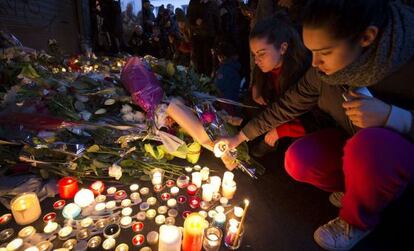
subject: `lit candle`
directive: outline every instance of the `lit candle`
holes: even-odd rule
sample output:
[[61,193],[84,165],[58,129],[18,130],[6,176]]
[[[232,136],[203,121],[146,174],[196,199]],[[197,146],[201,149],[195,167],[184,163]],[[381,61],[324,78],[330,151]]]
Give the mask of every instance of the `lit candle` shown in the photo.
[[243,214],[244,211],[243,208],[239,207],[235,206],[237,207],[234,207],[234,216],[239,217],[237,218],[241,218]]
[[99,195],[103,192],[105,187],[103,182],[101,181],[97,181],[93,182],[90,186],[90,190],[95,194],[93,195]]
[[202,183],[202,177],[200,172],[193,172],[192,175],[192,183],[198,187],[196,188],[200,188]]
[[228,203],[228,199],[224,197],[220,198],[220,203],[222,206],[226,206]]
[[49,241],[42,241],[38,243],[37,246],[39,249],[39,251],[48,251],[52,250],[53,244]]
[[206,222],[202,216],[197,213],[190,213],[192,214],[188,215],[184,222],[184,234],[182,246],[182,250],[185,251],[200,251],[202,248],[202,243],[204,232],[205,227],[207,226]]
[[234,180],[234,174],[232,172],[228,171],[224,172],[224,173],[222,181],[222,184],[228,183]]
[[161,193],[161,199],[164,201],[168,201],[166,200],[170,199],[170,194],[168,193],[163,193],[162,195]]
[[147,241],[149,245],[155,245],[157,244],[159,239],[159,235],[158,232],[154,231],[150,231],[147,235]]
[[177,203],[176,199],[169,199],[167,202],[167,206],[171,208],[174,208],[175,207]]
[[148,187],[144,187],[140,189],[140,194],[143,195],[147,195],[149,192],[149,188]]
[[213,194],[213,190],[211,184],[205,184],[203,185],[202,186],[202,197],[203,201],[210,202],[212,200]]
[[24,239],[28,238],[32,236],[36,233],[36,229],[32,226],[28,226],[24,228],[19,231],[18,236],[20,238]]
[[194,209],[198,208],[200,205],[201,199],[198,197],[194,196],[189,198],[189,202],[188,203],[191,208]]
[[50,221],[49,221],[46,226],[45,226],[43,231],[45,232],[43,233],[49,234],[53,232],[58,228],[58,224],[56,222]]
[[232,182],[224,183],[222,187],[222,191],[223,197],[227,198],[228,200],[232,199],[235,193],[236,189],[236,182],[234,181],[230,181]]
[[3,214],[0,218],[0,225],[3,225],[8,223],[12,218],[12,214],[8,213],[7,214]]
[[123,190],[120,190],[116,192],[115,195],[115,200],[122,200],[126,198],[127,197],[127,193]]
[[106,200],[106,196],[101,194],[102,195],[98,195],[95,199],[95,202],[100,203],[101,202],[105,202]]
[[121,201],[121,206],[124,207],[129,207],[131,204],[132,203],[130,199],[125,199]]
[[155,222],[156,224],[161,225],[165,223],[165,216],[163,215],[157,215],[155,218]]
[[146,213],[144,212],[138,212],[136,216],[137,220],[142,221],[144,221],[146,218]]
[[101,203],[97,203],[94,208],[96,212],[100,212],[104,211],[106,207],[106,203],[102,202]]
[[92,191],[88,189],[80,189],[76,194],[74,198],[74,202],[79,206],[82,208],[86,207],[92,204],[94,201],[95,200],[94,195]]
[[87,228],[93,224],[93,219],[89,217],[82,219],[80,225],[81,223],[81,227],[86,228]]
[[218,206],[214,209],[219,213],[224,213],[225,209],[224,211],[224,207],[220,206]]
[[155,205],[157,201],[158,200],[154,197],[150,197],[147,199],[147,203],[151,206]]
[[222,232],[219,228],[213,227],[208,227],[210,228],[206,229],[204,238],[203,243],[203,247],[205,251],[219,251],[221,243],[222,236]]
[[173,180],[167,180],[166,182],[166,186],[169,188],[173,187],[175,185],[175,181]]
[[115,251],[128,251],[129,249],[128,245],[124,243],[119,244],[116,248]]
[[60,179],[58,183],[59,193],[60,197],[64,199],[72,199],[78,191],[78,184],[77,180],[73,177],[63,177],[65,178]]
[[145,240],[145,239],[144,235],[140,234],[137,234],[139,235],[135,235],[132,239],[132,242],[134,246],[139,246],[143,244]]
[[174,218],[178,215],[178,211],[175,209],[169,209],[168,212],[168,216],[170,217],[174,217]]
[[221,178],[218,176],[213,176],[211,177],[210,178],[210,184],[212,185],[213,191],[214,192],[218,192],[220,191],[221,183]]
[[74,219],[81,213],[81,209],[77,204],[73,203],[68,203],[64,208],[62,212],[63,217],[67,219]]
[[225,241],[226,246],[231,247],[233,247],[233,245],[235,242],[237,234],[237,230],[238,230],[237,226],[233,225],[229,225],[226,232]]
[[170,193],[174,196],[176,196],[179,192],[179,188],[175,186],[174,186],[170,188]]
[[130,226],[130,225],[132,222],[132,218],[129,216],[125,216],[121,218],[120,222],[121,226],[125,228],[126,227]]
[[139,189],[139,185],[137,184],[131,184],[133,185],[129,185],[131,186],[129,187],[131,192],[134,192],[138,190]]
[[35,246],[33,246],[26,248],[25,251],[39,251],[39,248]]
[[11,203],[10,203],[13,216],[17,224],[22,225],[26,225],[34,222],[40,217],[41,213],[41,209],[39,201],[36,193],[29,192],[31,193],[25,193],[18,195],[12,199]]
[[111,210],[115,208],[116,206],[116,202],[114,201],[107,201],[105,205],[106,209]]
[[114,195],[117,190],[117,188],[115,187],[109,187],[107,190],[107,194],[110,195]]
[[163,206],[158,207],[157,212],[160,214],[166,214],[168,210],[168,207],[163,205]]
[[189,177],[185,175],[182,175],[178,177],[177,182],[177,186],[180,188],[184,188],[188,186],[189,184]]
[[203,167],[200,172],[202,177],[202,181],[207,181],[209,177],[209,168],[207,167]]
[[140,194],[137,192],[133,192],[130,196],[131,200],[135,202],[133,203],[139,203],[138,201],[142,200],[141,199]]
[[124,216],[130,216],[132,213],[132,208],[128,207],[124,208],[123,208],[121,212],[121,215]]
[[23,239],[19,238],[17,238],[8,243],[7,247],[6,245],[6,250],[9,251],[16,251],[20,249],[21,247],[22,249],[23,243]]
[[190,184],[187,188],[187,194],[192,196],[195,195],[198,189],[196,185],[194,184]]
[[177,226],[169,225],[162,225],[160,228],[159,233],[160,231],[159,238],[159,245],[158,250],[161,251],[180,251],[181,249],[181,244],[182,234],[180,230]]
[[183,204],[187,201],[187,198],[185,196],[181,195],[180,196],[179,195],[177,199],[178,203]]
[[66,239],[64,238],[70,237],[68,236],[72,233],[73,229],[71,226],[66,226],[62,228],[61,228],[58,233],[58,234],[61,239]]
[[156,216],[156,210],[154,209],[150,209],[146,211],[146,217],[151,220],[152,219]]
[[106,250],[110,250],[114,248],[116,244],[116,240],[112,238],[108,238],[107,240],[106,238],[102,244],[103,249]]
[[144,223],[140,222],[135,222],[134,224],[133,222],[132,228],[133,232],[138,232],[142,231],[142,230],[144,227]]
[[151,170],[151,181],[153,185],[162,185],[164,173],[164,170],[158,168]]
[[63,209],[63,207],[64,207],[66,203],[65,200],[59,200],[55,202],[54,201],[53,207],[54,209],[59,210]]
[[226,219],[226,215],[222,212],[220,212],[215,215],[213,225],[218,227],[219,228],[224,229]]
[[149,204],[146,202],[142,202],[139,207],[140,207],[141,212],[142,211],[145,211],[149,209]]

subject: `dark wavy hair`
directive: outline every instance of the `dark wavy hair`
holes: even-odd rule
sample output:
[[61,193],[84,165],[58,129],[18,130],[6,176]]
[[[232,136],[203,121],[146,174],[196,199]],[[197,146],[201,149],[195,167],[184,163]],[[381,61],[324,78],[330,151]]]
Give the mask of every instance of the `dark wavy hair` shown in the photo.
[[257,23],[250,32],[250,39],[266,39],[267,43],[272,44],[278,51],[285,41],[288,45],[287,51],[283,56],[283,60],[280,79],[282,92],[289,88],[291,84],[296,84],[294,80],[303,75],[305,69],[309,68],[310,62],[310,52],[305,48],[300,35],[291,22],[285,12],[277,12],[271,17],[265,19]]
[[309,0],[303,11],[302,22],[304,27],[321,29],[320,28],[327,30],[335,39],[357,40],[364,31],[371,25],[376,26],[380,29],[386,24],[389,7],[389,0]]

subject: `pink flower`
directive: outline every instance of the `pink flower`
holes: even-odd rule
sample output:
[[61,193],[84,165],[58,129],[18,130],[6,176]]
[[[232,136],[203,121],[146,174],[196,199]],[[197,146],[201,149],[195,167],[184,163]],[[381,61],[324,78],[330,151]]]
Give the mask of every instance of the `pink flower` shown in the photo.
[[207,111],[203,113],[201,117],[203,123],[208,123],[208,124],[212,123],[215,119],[215,115],[214,113],[210,111]]

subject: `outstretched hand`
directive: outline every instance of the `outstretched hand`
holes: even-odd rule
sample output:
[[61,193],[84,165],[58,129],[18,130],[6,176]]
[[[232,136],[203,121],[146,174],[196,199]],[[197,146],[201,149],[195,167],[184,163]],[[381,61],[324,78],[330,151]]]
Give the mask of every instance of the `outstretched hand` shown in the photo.
[[376,98],[367,96],[350,91],[351,99],[343,103],[343,107],[345,108],[345,113],[355,126],[362,128],[375,127],[380,127],[384,126],[387,120],[391,110],[391,106],[388,104]]

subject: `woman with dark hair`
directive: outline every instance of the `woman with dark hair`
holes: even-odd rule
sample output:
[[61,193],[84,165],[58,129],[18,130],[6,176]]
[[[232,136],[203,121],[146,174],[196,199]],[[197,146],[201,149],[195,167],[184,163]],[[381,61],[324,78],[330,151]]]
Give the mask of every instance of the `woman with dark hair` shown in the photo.
[[340,128],[319,131],[301,138],[291,145],[285,154],[285,169],[296,180],[312,184],[326,191],[333,192],[330,197],[331,202],[340,208],[339,216],[316,230],[314,234],[315,241],[322,247],[328,250],[348,250],[371,232],[380,223],[380,215],[389,204],[399,198],[409,185],[413,183],[414,173],[414,42],[414,9],[400,3],[383,0],[311,0],[305,8],[303,23],[303,36],[305,45],[313,53],[312,66],[296,87],[290,89],[275,103],[259,116],[249,122],[238,135],[232,138],[222,139],[232,149],[245,140],[251,140],[272,128],[295,118],[317,105],[336,121]]
[[[290,23],[287,16],[281,12],[274,16],[258,22],[252,30],[250,34],[250,46],[256,65],[253,76],[253,83],[251,87],[251,92],[253,100],[257,103],[264,106],[273,103],[287,91],[291,87],[296,84],[310,66],[310,55],[304,46],[298,33]],[[305,135],[305,129],[304,124],[313,125],[315,121],[309,122],[310,117],[308,113],[306,117],[309,123],[306,123],[305,116],[283,124],[269,130],[257,146],[253,147],[252,155],[256,157],[261,157],[273,149],[277,140],[284,137],[296,138]],[[307,127],[309,132],[311,127]]]

